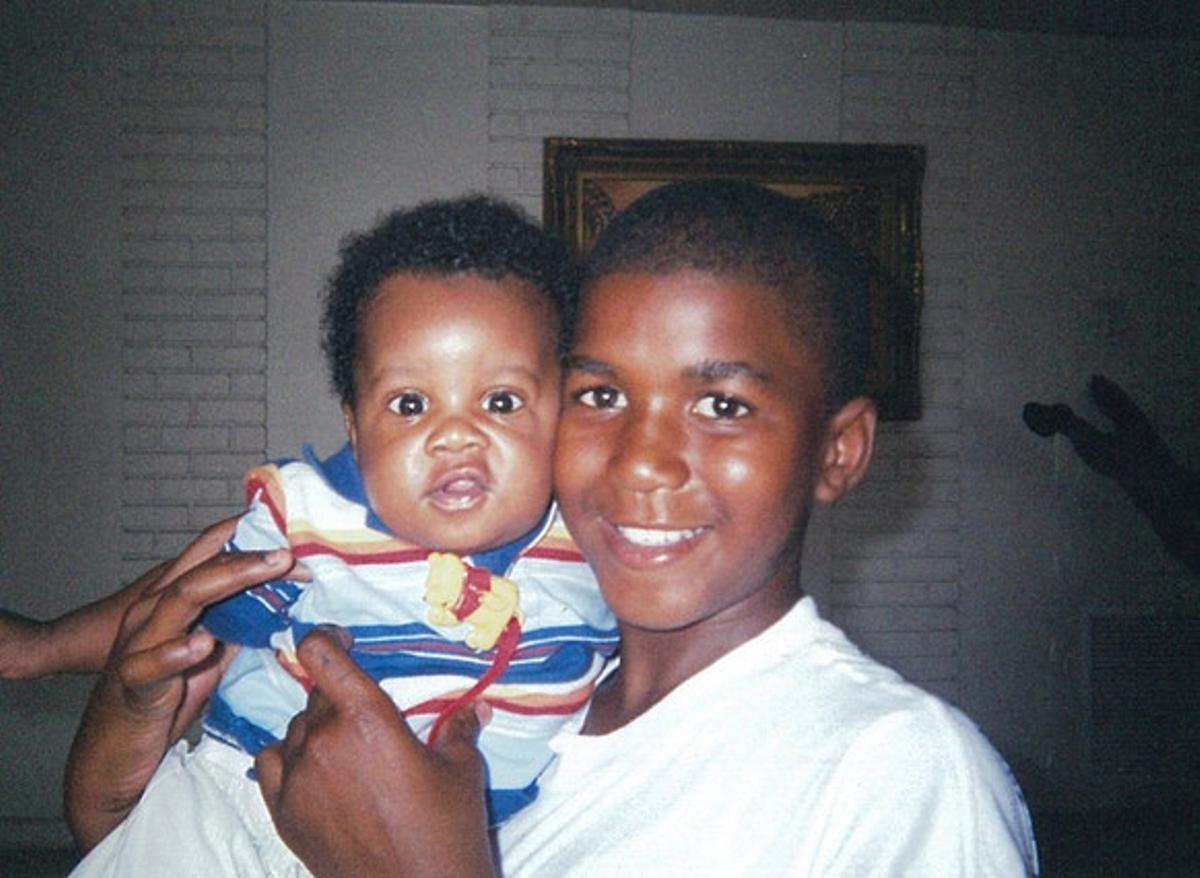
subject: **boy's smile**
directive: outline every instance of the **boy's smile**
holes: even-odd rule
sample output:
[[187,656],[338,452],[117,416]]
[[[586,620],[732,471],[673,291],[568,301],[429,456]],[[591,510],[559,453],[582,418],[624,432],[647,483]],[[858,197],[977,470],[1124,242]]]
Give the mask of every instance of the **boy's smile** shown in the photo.
[[385,280],[365,311],[355,373],[356,404],[344,409],[347,428],[373,509],[400,538],[428,547],[464,554],[498,546],[517,538],[536,525],[549,504],[551,461],[558,404],[559,371],[555,358],[555,318],[530,289],[515,279],[489,280],[472,273],[448,276],[402,273]]
[[796,341],[783,301],[767,288],[691,270],[665,275],[620,273],[602,277],[586,294],[573,355],[568,362],[556,468],[556,492],[572,533],[596,571],[606,598],[626,627],[674,631],[714,620],[733,621],[735,628],[764,628],[798,598],[798,544],[813,496],[818,495],[825,431],[818,365]]

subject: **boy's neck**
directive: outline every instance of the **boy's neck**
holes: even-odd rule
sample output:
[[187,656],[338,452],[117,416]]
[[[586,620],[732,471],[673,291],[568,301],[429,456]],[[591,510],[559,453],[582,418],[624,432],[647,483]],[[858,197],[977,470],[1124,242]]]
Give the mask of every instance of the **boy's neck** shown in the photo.
[[620,666],[606,679],[593,698],[583,732],[589,735],[605,734],[620,728],[645,713],[677,687],[741,645],[764,631],[789,611],[804,594],[798,585],[795,590],[748,615],[706,620],[684,629],[669,631],[652,631],[621,623]]

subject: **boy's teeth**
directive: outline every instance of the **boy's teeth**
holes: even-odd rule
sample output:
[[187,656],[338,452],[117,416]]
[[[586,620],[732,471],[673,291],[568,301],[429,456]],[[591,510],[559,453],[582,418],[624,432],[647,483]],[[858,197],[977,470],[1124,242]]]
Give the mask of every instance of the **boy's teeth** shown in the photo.
[[633,528],[635,527],[620,526],[616,529],[624,539],[637,545],[651,547],[669,545],[693,538],[700,532],[696,529],[676,530]]

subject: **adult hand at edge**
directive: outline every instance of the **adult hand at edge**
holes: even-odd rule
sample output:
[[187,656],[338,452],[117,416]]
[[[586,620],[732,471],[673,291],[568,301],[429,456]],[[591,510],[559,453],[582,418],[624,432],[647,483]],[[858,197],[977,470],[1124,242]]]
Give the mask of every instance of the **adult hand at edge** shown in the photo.
[[194,627],[205,607],[249,586],[284,576],[294,564],[289,552],[217,554],[233,531],[233,518],[210,527],[173,562],[163,566],[125,613],[106,667],[93,690],[68,757],[64,788],[66,817],[78,844],[85,850],[95,845],[131,811],[163,756],[196,717],[233,652],[221,649],[211,635]]
[[292,720],[284,741],[260,752],[255,764],[264,799],[281,837],[316,876],[452,876],[458,878],[494,875],[486,818],[483,762],[475,744],[481,725],[490,715],[486,705],[463,709],[450,718],[433,748],[420,743],[386,693],[355,664],[346,651],[348,636],[344,631],[316,630],[300,644],[297,655],[314,683],[307,709]]

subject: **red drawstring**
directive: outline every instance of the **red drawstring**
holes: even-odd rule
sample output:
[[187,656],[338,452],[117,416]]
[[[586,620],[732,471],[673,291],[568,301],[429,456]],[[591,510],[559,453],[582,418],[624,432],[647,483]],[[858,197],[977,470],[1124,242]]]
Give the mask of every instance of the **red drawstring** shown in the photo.
[[476,698],[503,674],[508,667],[519,643],[521,628],[518,621],[515,617],[510,619],[498,638],[492,663],[484,674],[477,680],[473,686],[440,711],[431,727],[428,739],[428,745],[433,746],[445,722],[451,714]]

